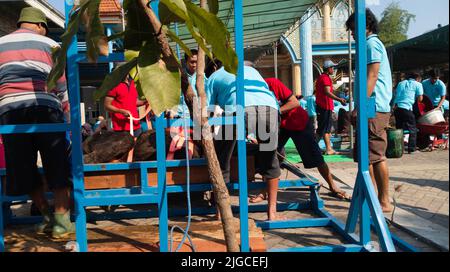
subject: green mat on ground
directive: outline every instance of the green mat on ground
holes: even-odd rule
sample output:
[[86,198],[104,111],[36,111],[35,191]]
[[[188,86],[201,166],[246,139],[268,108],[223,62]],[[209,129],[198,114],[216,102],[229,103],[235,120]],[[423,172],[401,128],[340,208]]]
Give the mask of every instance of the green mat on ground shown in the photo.
[[[300,155],[299,155],[295,146],[294,142],[290,139],[285,146],[286,157],[289,162],[293,163],[297,163],[302,162]],[[334,155],[330,156],[324,156],[324,158],[327,163],[346,162],[353,162],[353,158],[349,155]]]

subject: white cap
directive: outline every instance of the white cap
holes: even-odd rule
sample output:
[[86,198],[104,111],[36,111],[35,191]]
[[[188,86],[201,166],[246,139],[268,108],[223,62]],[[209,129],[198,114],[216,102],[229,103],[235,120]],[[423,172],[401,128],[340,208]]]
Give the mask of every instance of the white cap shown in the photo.
[[326,69],[337,66],[339,64],[337,64],[330,60],[326,60],[324,63],[323,67]]

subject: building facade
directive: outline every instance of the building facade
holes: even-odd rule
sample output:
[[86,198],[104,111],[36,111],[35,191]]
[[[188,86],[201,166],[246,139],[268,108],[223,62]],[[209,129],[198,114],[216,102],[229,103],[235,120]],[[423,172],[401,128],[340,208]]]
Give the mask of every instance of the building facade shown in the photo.
[[[310,37],[312,41],[313,69],[313,75],[314,81],[323,72],[322,67],[325,60],[330,59],[336,63],[340,63],[349,59],[349,51],[351,46],[354,55],[354,43],[349,44],[349,35],[345,27],[345,23],[353,9],[349,7],[349,0],[331,0],[325,2],[320,6],[311,11],[309,16],[310,26]],[[264,77],[275,77],[276,72],[279,79],[297,94],[302,94],[301,85],[301,72],[300,65],[302,57],[300,51],[302,41],[300,38],[300,23],[297,23],[283,35],[280,42],[277,46],[277,52],[276,62],[274,54],[268,54],[258,60],[256,64]],[[341,86],[348,78],[348,71],[341,70],[336,72],[335,81],[337,87]],[[277,68],[275,69],[275,63],[277,63]]]

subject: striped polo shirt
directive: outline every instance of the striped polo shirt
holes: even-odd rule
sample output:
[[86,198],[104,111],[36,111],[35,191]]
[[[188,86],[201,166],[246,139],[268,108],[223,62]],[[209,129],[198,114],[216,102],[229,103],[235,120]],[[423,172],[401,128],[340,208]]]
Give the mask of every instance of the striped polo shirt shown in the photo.
[[57,82],[57,87],[53,90],[48,91],[46,81],[53,66],[52,53],[52,48],[59,47],[58,43],[44,36],[38,34],[31,30],[22,28],[10,34],[0,38],[0,115],[12,110],[35,106],[45,106],[61,110],[67,112],[69,108],[66,80],[64,74]]

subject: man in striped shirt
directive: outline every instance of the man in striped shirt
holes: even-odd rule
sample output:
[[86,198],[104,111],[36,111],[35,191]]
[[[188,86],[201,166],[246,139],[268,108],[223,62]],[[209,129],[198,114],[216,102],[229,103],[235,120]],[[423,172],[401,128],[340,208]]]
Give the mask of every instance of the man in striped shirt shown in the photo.
[[[59,78],[56,89],[48,90],[46,84],[47,78],[53,66],[52,55],[52,48],[59,46],[56,42],[46,37],[48,30],[45,13],[35,8],[29,7],[23,9],[18,23],[19,30],[0,38],[0,125],[33,124],[44,124],[69,122],[69,107],[65,76]],[[7,195],[20,195],[29,194],[35,204],[44,216],[44,221],[36,227],[39,233],[52,233],[53,238],[63,238],[74,232],[74,226],[71,222],[69,209],[71,184],[69,155],[70,147],[64,131],[55,133],[17,134],[3,135],[5,147],[7,180],[6,191]],[[45,189],[36,165],[38,150],[41,154],[47,186],[54,192],[55,214],[51,216],[49,205],[45,197]]]

